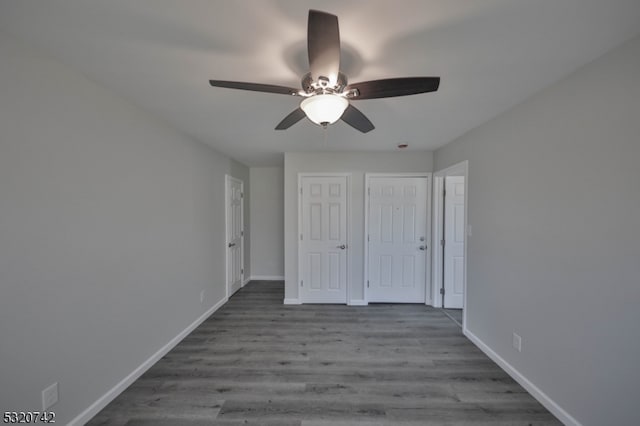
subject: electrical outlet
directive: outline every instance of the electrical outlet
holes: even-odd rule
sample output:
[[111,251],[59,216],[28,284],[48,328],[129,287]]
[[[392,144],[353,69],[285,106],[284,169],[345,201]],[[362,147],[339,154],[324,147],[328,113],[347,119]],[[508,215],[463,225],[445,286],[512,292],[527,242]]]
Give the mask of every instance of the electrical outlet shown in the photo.
[[204,302],[204,298],[205,290],[202,290],[200,293],[200,303],[203,303]]
[[48,410],[52,406],[58,402],[58,383],[56,382],[46,388],[42,391],[42,396],[43,410]]
[[513,335],[513,347],[519,352],[521,352],[522,339],[521,336],[520,336],[514,332]]

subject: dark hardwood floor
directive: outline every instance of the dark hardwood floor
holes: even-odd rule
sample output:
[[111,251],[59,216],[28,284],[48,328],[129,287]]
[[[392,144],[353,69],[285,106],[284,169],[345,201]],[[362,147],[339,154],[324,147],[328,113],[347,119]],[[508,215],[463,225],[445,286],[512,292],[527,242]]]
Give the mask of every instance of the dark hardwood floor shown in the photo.
[[373,425],[557,425],[561,423],[460,333],[460,328],[439,310],[421,305],[376,304],[365,307],[330,305],[284,306],[283,282],[251,282],[96,416],[89,425],[230,425],[316,426]]

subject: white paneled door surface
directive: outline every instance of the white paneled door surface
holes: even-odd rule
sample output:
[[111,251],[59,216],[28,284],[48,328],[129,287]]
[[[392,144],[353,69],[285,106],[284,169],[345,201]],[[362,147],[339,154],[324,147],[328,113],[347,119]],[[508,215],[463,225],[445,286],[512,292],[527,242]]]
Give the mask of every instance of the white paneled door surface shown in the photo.
[[369,181],[369,197],[367,243],[368,247],[367,302],[424,303],[426,291],[427,233],[427,211],[428,177],[371,177]]
[[226,184],[226,219],[227,263],[227,291],[229,297],[242,287],[244,270],[243,263],[243,182],[227,175]]
[[300,180],[301,184],[300,221],[300,247],[299,264],[300,294],[302,303],[347,303],[347,255],[348,249],[347,226],[347,176],[302,176]]
[[461,176],[447,176],[445,180],[444,217],[444,266],[443,270],[444,308],[463,308],[464,290],[464,253],[465,231],[465,178]]

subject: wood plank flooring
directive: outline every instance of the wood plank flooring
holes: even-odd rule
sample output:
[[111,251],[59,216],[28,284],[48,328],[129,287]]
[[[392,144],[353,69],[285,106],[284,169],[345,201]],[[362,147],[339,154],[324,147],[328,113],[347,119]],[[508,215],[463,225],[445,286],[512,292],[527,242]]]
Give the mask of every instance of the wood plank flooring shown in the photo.
[[203,425],[232,426],[240,425],[313,426],[494,425],[561,425],[559,421],[460,333],[459,327],[439,310],[421,305],[397,305],[379,304],[362,307],[335,305],[284,306],[283,282],[259,282],[251,282],[88,423],[92,425],[126,426]]
[[442,309],[443,314],[444,313],[452,320],[462,329],[463,315],[462,309]]

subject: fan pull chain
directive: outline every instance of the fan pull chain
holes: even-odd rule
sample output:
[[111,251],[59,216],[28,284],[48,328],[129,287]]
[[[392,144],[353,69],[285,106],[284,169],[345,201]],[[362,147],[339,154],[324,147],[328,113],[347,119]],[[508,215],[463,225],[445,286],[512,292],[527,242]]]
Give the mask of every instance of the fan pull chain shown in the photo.
[[324,147],[327,148],[328,148],[328,135],[327,137],[328,130],[328,126],[323,126],[323,133]]

